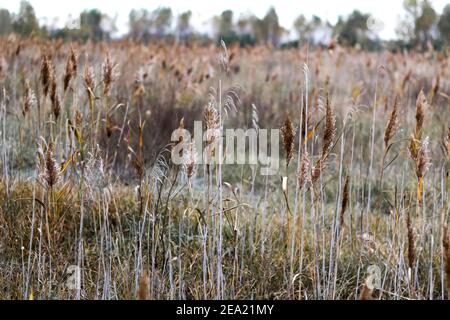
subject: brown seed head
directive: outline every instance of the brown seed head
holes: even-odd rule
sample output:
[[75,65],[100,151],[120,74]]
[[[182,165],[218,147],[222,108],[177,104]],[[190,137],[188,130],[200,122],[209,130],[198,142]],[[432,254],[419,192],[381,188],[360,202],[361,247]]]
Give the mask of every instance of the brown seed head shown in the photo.
[[87,94],[91,99],[94,98],[94,89],[95,85],[94,80],[95,74],[94,76],[94,71],[93,67],[86,63],[84,73],[84,80],[87,92]]
[[283,142],[283,145],[286,156],[286,168],[289,164],[289,163],[293,157],[295,146],[295,139],[296,131],[292,124],[292,122],[289,116],[286,116],[284,123],[280,130]]
[[425,175],[430,165],[430,161],[428,149],[428,139],[426,138],[422,143],[418,151],[417,158],[415,159],[416,171],[416,175],[419,182]]
[[54,76],[52,79],[51,88],[50,97],[52,104],[52,111],[55,117],[55,119],[58,119],[61,109],[61,105],[59,97],[57,90],[57,86],[56,81]]
[[102,66],[102,73],[103,91],[103,95],[105,96],[109,96],[110,89],[112,84],[116,79],[118,75],[117,66],[115,63],[113,63],[110,57],[109,53],[107,53],[105,60]]
[[44,97],[46,97],[49,92],[51,84],[53,80],[54,74],[54,72],[52,64],[48,55],[44,55],[42,59],[41,70],[41,80],[43,88]]
[[322,157],[326,157],[331,150],[332,145],[334,137],[335,137],[336,129],[335,122],[336,124],[334,113],[329,100],[328,94],[327,93],[326,104],[326,113],[325,122],[326,120],[324,135],[323,140],[322,153]]
[[384,137],[385,147],[387,148],[390,141],[395,134],[397,129],[398,123],[397,117],[398,115],[398,95],[396,95],[394,102],[393,108],[388,122],[385,131]]
[[406,219],[407,234],[408,244],[408,264],[409,268],[413,269],[415,260],[415,243],[414,245],[415,238],[413,229],[411,223],[411,219],[409,211],[407,212]]
[[416,120],[416,124],[415,137],[417,140],[421,140],[422,135],[422,131],[425,115],[425,109],[427,105],[427,101],[425,95],[422,90],[421,90],[417,98],[416,105],[416,117],[415,115]]
[[26,80],[25,83],[25,90],[23,100],[23,109],[22,111],[24,117],[37,103],[36,97],[32,89],[31,88],[28,80]]
[[58,163],[55,158],[54,153],[54,146],[52,142],[51,141],[48,145],[47,150],[45,156],[45,173],[44,177],[48,187],[52,188],[54,186],[59,182],[59,178],[60,168]]
[[66,91],[69,86],[70,82],[72,78],[76,77],[77,69],[77,57],[72,47],[71,47],[68,58],[66,64],[65,72],[63,80],[64,92]]
[[309,157],[307,152],[304,152],[301,157],[300,164],[300,170],[298,173],[298,178],[299,188],[301,189],[311,180],[310,173],[310,162]]
[[342,200],[340,216],[340,226],[342,227],[344,224],[344,218],[345,212],[348,206],[349,198],[349,175],[346,175],[343,192],[343,196]]
[[207,131],[206,144],[208,145],[214,143],[216,139],[218,136],[218,130],[220,127],[220,117],[218,112],[211,103],[204,107],[203,116],[205,127]]

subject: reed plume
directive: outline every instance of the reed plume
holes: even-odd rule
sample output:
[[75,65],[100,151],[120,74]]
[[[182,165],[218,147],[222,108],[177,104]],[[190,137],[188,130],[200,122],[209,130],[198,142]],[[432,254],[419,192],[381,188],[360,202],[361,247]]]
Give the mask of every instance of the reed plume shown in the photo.
[[347,174],[345,178],[345,182],[344,184],[342,201],[341,205],[340,218],[340,227],[343,227],[344,225],[345,212],[348,206],[349,200],[349,175]]
[[54,155],[54,145],[51,141],[46,147],[46,151],[44,152],[42,146],[38,148],[38,158],[39,176],[41,180],[48,188],[52,188],[54,186],[59,182],[60,174],[60,167]]
[[286,166],[287,168],[289,164],[292,158],[293,158],[295,145],[295,139],[296,131],[292,124],[292,122],[289,116],[287,115],[285,119],[284,123],[280,130],[283,142],[283,145],[286,156]]
[[57,90],[57,85],[55,77],[53,77],[52,80],[51,84],[51,88],[50,97],[52,105],[52,111],[54,115],[55,119],[58,119],[61,109],[61,104]]
[[310,160],[307,152],[304,152],[301,157],[300,164],[300,168],[298,174],[298,180],[299,188],[301,189],[311,180],[310,173]]
[[387,148],[389,144],[390,141],[395,134],[397,129],[398,123],[398,95],[396,95],[395,98],[393,108],[388,122],[385,130],[384,139],[385,147]]
[[430,92],[429,99],[430,106],[434,105],[433,104],[434,99],[439,90],[440,86],[440,76],[439,73],[433,81],[432,87]]
[[109,96],[110,91],[112,83],[117,79],[118,75],[117,66],[111,59],[109,53],[107,53],[105,60],[102,66],[102,73],[103,91],[103,95],[105,96]]
[[408,212],[406,216],[407,238],[408,242],[408,265],[411,270],[413,269],[415,260],[416,259],[415,250],[415,245],[414,240],[415,242],[415,237],[411,222],[410,212],[408,210]]
[[54,74],[53,67],[51,62],[49,56],[45,54],[42,59],[41,68],[41,73],[40,78],[41,76],[41,81],[43,88],[43,92],[45,98],[48,94],[53,80]]
[[410,69],[405,76],[402,81],[401,87],[401,91],[404,92],[405,87],[408,82],[410,79],[412,75],[412,71]]
[[324,133],[322,149],[322,158],[326,157],[331,150],[332,145],[334,137],[335,137],[336,129],[336,125],[335,127],[336,121],[334,113],[334,112],[331,106],[328,94],[327,93],[326,104],[325,129]]
[[219,114],[216,108],[210,103],[204,108],[203,114],[203,118],[205,126],[206,131],[207,129],[206,136],[206,145],[210,145],[214,143],[218,137],[218,130],[220,127],[220,119]]
[[196,153],[195,144],[194,142],[189,142],[191,143],[187,144],[187,148],[184,148],[182,161],[183,161],[182,165],[183,171],[186,176],[189,180],[195,175],[196,169],[195,161],[196,157]]
[[325,159],[321,157],[320,157],[312,169],[311,181],[314,183],[320,178],[321,173],[325,167]]
[[72,78],[76,77],[77,69],[77,56],[73,48],[74,47],[71,47],[68,58],[67,59],[63,81],[63,85],[64,93],[68,89],[70,82]]
[[95,76],[93,67],[88,64],[88,62],[87,61],[85,66],[84,73],[84,80],[86,88],[86,91],[89,98],[92,99],[95,97],[94,92],[95,84],[94,80]]
[[417,162],[419,155],[420,148],[422,143],[421,141],[422,137],[423,125],[425,117],[425,110],[427,103],[426,98],[422,89],[417,97],[416,104],[416,116],[415,114],[416,124],[415,131],[413,135],[410,139],[408,148],[410,155],[413,160]]
[[25,88],[23,100],[23,108],[22,113],[24,117],[31,109],[35,107],[37,102],[36,97],[33,90],[31,88],[28,79],[25,82]]
[[326,161],[332,148],[333,142],[335,136],[336,130],[335,122],[336,123],[334,112],[331,106],[328,95],[327,93],[326,104],[325,127],[323,139],[322,150],[320,156],[312,170],[312,175],[311,179],[313,183],[317,181],[326,165]]
[[417,98],[416,105],[416,117],[415,115],[416,120],[415,139],[420,141],[422,136],[422,132],[425,115],[425,109],[427,105],[427,101],[425,95],[422,90],[421,90]]
[[415,160],[415,170],[418,181],[420,181],[425,175],[430,165],[430,161],[428,149],[428,138],[426,138],[422,143],[420,147],[418,152],[417,157]]

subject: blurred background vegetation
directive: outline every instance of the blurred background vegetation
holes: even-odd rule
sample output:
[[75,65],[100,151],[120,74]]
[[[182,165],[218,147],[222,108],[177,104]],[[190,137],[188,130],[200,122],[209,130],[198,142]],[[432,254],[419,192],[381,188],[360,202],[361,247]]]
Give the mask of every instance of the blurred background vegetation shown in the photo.
[[[394,40],[384,40],[380,39],[375,28],[369,28],[373,19],[370,14],[355,10],[347,16],[340,16],[335,25],[317,16],[307,17],[301,14],[295,20],[290,31],[280,25],[277,12],[272,6],[262,19],[252,14],[236,17],[232,10],[226,10],[211,19],[211,32],[207,34],[200,32],[194,28],[191,21],[192,11],[186,11],[176,16],[169,7],[161,7],[152,11],[147,9],[134,9],[129,13],[128,24],[128,32],[120,36],[147,43],[153,41],[210,43],[222,39],[227,43],[238,43],[242,46],[246,46],[264,43],[279,47],[289,47],[307,44],[314,46],[328,46],[336,43],[346,46],[356,46],[366,50],[378,50],[384,48],[392,50],[403,49],[425,49],[431,46],[439,50],[444,49],[450,45],[450,4],[444,7],[443,12],[437,12],[429,0],[404,0],[402,16],[396,31],[398,38]],[[60,28],[40,24],[32,5],[26,1],[21,1],[17,14],[0,8],[0,35],[16,34],[22,36],[34,36],[63,39],[69,41],[110,41],[117,30],[116,20],[97,9],[85,10],[72,21],[67,21],[66,27]],[[295,37],[286,37],[295,33]]]

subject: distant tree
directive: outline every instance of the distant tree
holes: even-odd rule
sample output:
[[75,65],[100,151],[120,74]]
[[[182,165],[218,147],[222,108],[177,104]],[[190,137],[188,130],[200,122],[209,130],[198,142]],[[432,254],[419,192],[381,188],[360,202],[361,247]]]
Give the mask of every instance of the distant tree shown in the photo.
[[80,31],[84,39],[89,38],[95,41],[99,41],[101,40],[108,39],[110,35],[107,31],[103,29],[102,22],[106,17],[106,15],[103,15],[100,11],[96,9],[91,9],[93,10],[83,11],[80,15]]
[[34,9],[28,1],[21,1],[18,15],[15,17],[12,25],[14,32],[24,36],[28,36],[32,34],[39,34],[39,26],[38,21],[36,17]]
[[190,20],[192,16],[192,12],[191,11],[187,11],[182,13],[177,17],[176,34],[179,41],[186,41],[191,36],[192,32],[192,28],[190,24]]
[[281,39],[282,33],[283,35],[284,30],[280,25],[278,16],[274,7],[271,7],[268,11],[263,19],[263,22],[265,26],[266,36],[265,40],[273,45],[278,45]]
[[442,15],[441,15],[438,23],[438,27],[442,40],[448,45],[450,45],[450,4],[447,4],[444,9]]
[[216,37],[218,41],[222,40],[226,42],[226,43],[239,42],[239,37],[235,29],[233,18],[233,10],[224,10],[220,16],[213,17],[213,25],[215,29]]
[[248,16],[242,15],[238,20],[236,25],[239,39],[239,42],[241,46],[253,45],[257,42],[256,41],[255,37],[252,31],[252,20],[255,18],[251,16],[246,15]]
[[364,14],[357,10],[354,10],[348,17],[347,19],[340,17],[339,18],[334,31],[338,38],[338,42],[343,45],[351,46],[355,46],[357,44],[366,49],[374,49],[378,42],[371,39],[370,34],[367,23],[370,16],[369,14]]
[[252,33],[257,42],[262,43],[269,43],[276,46],[280,43],[282,35],[286,31],[280,25],[278,16],[274,8],[272,6],[263,18],[264,19],[260,19],[254,15],[251,19],[251,23]]
[[226,11],[223,11],[220,17],[219,24],[219,32],[221,35],[225,35],[232,32],[233,30],[233,11],[229,10],[224,10]]
[[429,0],[404,0],[403,6],[406,13],[399,25],[397,29],[397,33],[402,39],[410,42],[414,45],[421,45],[423,48],[427,43],[427,42],[433,39],[433,33],[438,19],[438,15],[432,6]]
[[133,9],[129,15],[129,34],[134,40],[147,41],[149,40],[151,34],[151,30],[153,25],[153,18],[148,10],[144,9],[137,10]]
[[153,12],[154,19],[152,19],[153,21],[153,26],[157,37],[160,38],[164,37],[169,32],[172,22],[172,12],[170,8],[166,7],[162,8],[159,8]]
[[308,22],[305,16],[302,14],[296,18],[293,24],[294,29],[298,36],[300,41],[305,43],[308,38]]
[[172,12],[170,8],[160,8],[150,12],[146,9],[132,10],[129,15],[129,34],[133,39],[146,42],[152,38],[156,38],[160,39],[166,36],[169,32],[171,27],[172,21]]
[[12,19],[10,14],[8,10],[4,9],[0,9],[0,35],[4,35],[9,34],[12,30]]
[[294,22],[293,26],[299,38],[300,44],[308,42],[313,44],[319,42],[327,40],[322,38],[328,38],[327,35],[318,34],[325,30],[325,29],[331,33],[331,27],[327,22],[323,22],[320,17],[314,15],[309,22],[304,15],[300,15]]

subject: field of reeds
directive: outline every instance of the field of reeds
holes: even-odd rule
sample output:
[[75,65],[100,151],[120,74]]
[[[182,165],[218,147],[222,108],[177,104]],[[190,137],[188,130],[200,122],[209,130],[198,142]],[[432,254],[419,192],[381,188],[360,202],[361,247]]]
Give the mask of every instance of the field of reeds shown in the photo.
[[[446,52],[366,52],[341,47],[281,49],[264,46],[253,47],[140,44],[127,41],[82,44],[10,37],[0,40],[0,299],[446,299],[450,297],[449,171],[450,167],[450,58]],[[183,165],[172,164],[171,151],[179,141],[170,141],[173,130],[182,127],[192,132],[194,120],[201,120],[205,129],[235,128],[280,129],[281,163],[276,175],[261,175],[259,165],[196,164],[191,149],[185,152]]]

